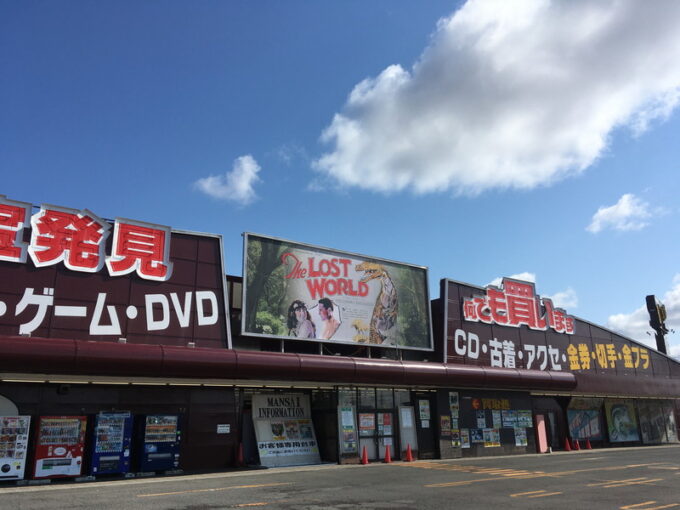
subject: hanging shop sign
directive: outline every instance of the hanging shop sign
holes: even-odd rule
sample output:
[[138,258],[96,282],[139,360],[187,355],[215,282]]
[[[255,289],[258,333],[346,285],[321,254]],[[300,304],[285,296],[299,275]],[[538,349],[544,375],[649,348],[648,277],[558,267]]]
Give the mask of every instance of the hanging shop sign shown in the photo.
[[4,334],[93,340],[126,338],[126,342],[183,345],[192,342],[197,346],[224,347],[228,331],[221,236],[174,231],[170,227],[121,218],[111,221],[103,219],[86,209],[81,210],[42,204],[34,214],[32,204],[14,201],[0,195],[0,329]]
[[356,344],[366,344],[407,349],[432,350],[429,301],[426,268],[389,261],[250,234],[246,234],[244,256],[244,309],[241,332],[246,335]]
[[288,394],[276,393],[274,394],[253,394],[252,409],[253,420],[260,458],[262,465],[270,467],[320,463],[320,457],[311,416],[310,395],[292,393]]

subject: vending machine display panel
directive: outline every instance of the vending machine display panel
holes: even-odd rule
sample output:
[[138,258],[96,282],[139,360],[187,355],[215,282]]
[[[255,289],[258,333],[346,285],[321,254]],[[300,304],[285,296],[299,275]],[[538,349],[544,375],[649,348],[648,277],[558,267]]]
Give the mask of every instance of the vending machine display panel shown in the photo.
[[85,416],[44,416],[39,418],[37,430],[37,438],[35,455],[34,478],[44,478],[78,476],[82,473],[82,469],[85,435],[87,420]]
[[179,451],[181,436],[178,415],[149,415],[143,418],[143,443],[140,449],[140,470],[145,471],[160,471],[174,469],[179,467]]
[[22,479],[24,475],[30,425],[30,416],[0,416],[0,480]]
[[94,475],[125,473],[129,471],[130,465],[130,450],[132,427],[132,416],[130,412],[104,412],[95,416],[94,424],[92,457],[90,469],[90,473]]

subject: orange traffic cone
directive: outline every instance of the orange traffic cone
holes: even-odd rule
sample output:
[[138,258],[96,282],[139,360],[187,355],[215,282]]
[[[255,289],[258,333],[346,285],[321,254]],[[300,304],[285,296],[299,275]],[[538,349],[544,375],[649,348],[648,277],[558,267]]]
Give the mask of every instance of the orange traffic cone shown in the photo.
[[572,449],[570,445],[569,440],[568,438],[565,438],[565,451],[572,451]]
[[384,462],[387,463],[392,463],[390,451],[390,446],[388,445],[386,445]]
[[578,439],[577,439],[573,441],[574,445],[574,450],[579,450],[581,449],[580,446]]
[[592,447],[590,443],[589,438],[587,438],[586,441],[585,445],[585,449],[590,450],[592,449]]
[[407,462],[413,462],[412,450],[410,444],[410,442],[407,446],[407,448],[405,458],[404,460]]
[[369,463],[368,458],[367,451],[366,447],[364,445],[361,460],[361,464],[364,465],[370,464]]

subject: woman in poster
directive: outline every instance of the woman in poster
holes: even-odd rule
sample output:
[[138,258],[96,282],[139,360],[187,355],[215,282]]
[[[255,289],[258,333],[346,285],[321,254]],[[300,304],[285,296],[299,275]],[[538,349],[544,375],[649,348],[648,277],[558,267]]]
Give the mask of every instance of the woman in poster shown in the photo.
[[303,338],[307,339],[316,337],[316,331],[310,315],[306,307],[305,303],[299,300],[294,300],[289,307],[288,314],[287,325],[289,329],[289,336],[293,336],[299,338]]

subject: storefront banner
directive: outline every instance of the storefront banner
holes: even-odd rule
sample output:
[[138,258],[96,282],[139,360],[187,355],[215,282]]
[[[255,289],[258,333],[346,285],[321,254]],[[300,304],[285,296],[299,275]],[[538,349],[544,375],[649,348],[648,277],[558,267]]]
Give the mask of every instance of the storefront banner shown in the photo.
[[163,344],[218,348],[230,347],[221,236],[175,231],[171,227],[121,218],[112,221],[100,218],[90,211],[43,204],[34,215],[31,204],[16,202],[0,196],[0,330],[9,335],[101,341],[117,341],[123,337],[126,343]]
[[567,408],[567,416],[570,434],[573,439],[581,439],[602,440],[602,435],[600,413],[599,409],[575,409]]
[[[515,369],[515,368],[546,371],[594,372],[609,371],[624,376],[653,375],[655,363],[667,364],[666,360],[652,349],[615,334],[606,341],[601,335],[593,336],[591,327],[560,309],[554,307],[551,300],[537,296],[534,283],[505,278],[500,287],[490,286],[483,289],[446,279],[447,304],[443,306],[446,362]],[[528,329],[534,331],[519,338],[520,332]]]
[[244,335],[358,344],[369,344],[406,349],[432,350],[429,303],[426,268],[259,236],[246,233],[244,260],[244,289],[242,331]]
[[636,417],[633,403],[624,401],[610,400],[605,400],[605,408],[610,442],[618,442],[639,441],[639,437]]
[[273,394],[254,394],[252,402],[252,415],[261,463],[264,466],[271,467],[320,463],[320,457],[311,416],[310,399],[308,395],[292,393],[288,394],[277,393]]

